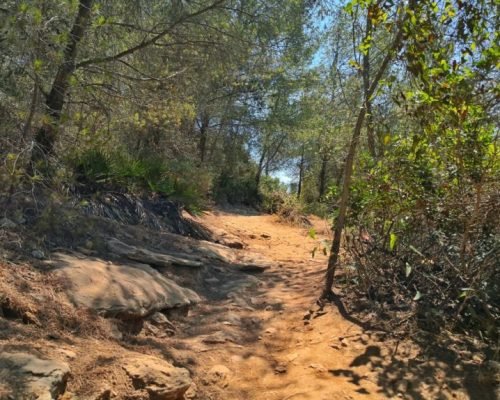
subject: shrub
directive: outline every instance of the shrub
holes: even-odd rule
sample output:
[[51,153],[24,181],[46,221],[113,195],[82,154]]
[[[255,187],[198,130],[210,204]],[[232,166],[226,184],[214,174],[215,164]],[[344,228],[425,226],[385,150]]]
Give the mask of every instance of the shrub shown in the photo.
[[68,163],[73,171],[76,190],[87,192],[110,190],[135,193],[152,192],[160,194],[183,203],[188,210],[195,211],[200,209],[202,200],[205,196],[202,190],[206,190],[208,177],[204,174],[194,171],[194,167],[189,165],[173,168],[166,162],[158,157],[135,157],[123,151],[108,152],[98,149],[89,149],[78,154],[74,154],[68,158]]
[[237,176],[231,173],[226,172],[222,172],[214,183],[213,195],[215,200],[219,203],[242,204],[250,206],[258,206],[261,202],[261,198],[254,178],[252,174],[248,173],[241,176]]

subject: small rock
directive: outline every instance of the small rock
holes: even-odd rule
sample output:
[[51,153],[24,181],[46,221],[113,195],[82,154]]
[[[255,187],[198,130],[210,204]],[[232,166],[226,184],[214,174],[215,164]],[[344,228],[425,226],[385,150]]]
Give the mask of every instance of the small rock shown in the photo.
[[0,371],[1,383],[11,390],[11,399],[30,399],[51,400],[59,398],[65,392],[66,384],[70,372],[69,367],[66,363],[52,360],[45,360],[28,353],[14,353],[2,352],[0,355]]
[[161,333],[162,333],[160,329],[156,326],[147,321],[145,322],[144,322],[142,331],[143,331],[146,336],[153,336],[160,337]]
[[0,220],[0,228],[7,229],[12,229],[16,227],[18,225],[11,220],[5,217],[1,219]]
[[229,379],[231,375],[231,371],[226,366],[222,365],[215,365],[208,371],[207,375],[203,380],[205,384],[216,384],[222,387],[227,387]]
[[274,370],[276,374],[283,374],[287,372],[287,365],[283,363],[281,363],[277,365]]
[[185,393],[184,395],[184,399],[189,400],[191,400],[196,399],[197,395],[197,387],[195,383],[192,383],[192,384],[189,388]]
[[278,329],[274,328],[270,327],[272,328],[267,328],[265,331],[266,334],[271,335],[275,334],[278,331],[276,330]]
[[67,359],[72,360],[76,359],[77,356],[76,353],[70,350],[62,348],[57,349],[57,353],[58,352],[67,358]]
[[266,300],[262,298],[257,297],[254,297],[250,298],[250,303],[253,305],[257,306],[262,305],[266,303]]
[[270,305],[269,305],[265,307],[265,311],[273,311],[273,307]]
[[163,360],[151,356],[138,354],[136,357],[127,357],[123,362],[123,368],[130,378],[135,389],[140,390],[145,389],[149,394],[149,399],[168,400],[176,400],[182,398],[192,383],[188,369],[178,368]]
[[38,249],[36,249],[31,252],[32,257],[36,258],[37,259],[41,259],[39,260],[45,259],[45,255],[44,252]]
[[150,322],[161,329],[163,331],[165,331],[170,334],[174,334],[176,329],[174,325],[169,320],[166,316],[166,315],[160,312],[154,312],[149,318]]
[[312,316],[313,312],[310,310],[308,310],[303,316],[303,320],[310,320]]
[[409,385],[409,383],[408,381],[404,379],[399,379],[401,380],[396,381],[395,386],[394,384],[395,390],[399,393],[403,393],[401,394],[407,393]]
[[272,236],[266,233],[264,233],[260,235],[262,238],[266,239],[270,239],[271,237]]
[[317,363],[313,363],[309,365],[309,368],[315,369],[316,371],[321,372],[326,372],[327,370],[327,369],[324,365]]
[[119,328],[115,323],[111,323],[110,326],[109,333],[110,337],[116,340],[122,340],[123,336],[123,335]]

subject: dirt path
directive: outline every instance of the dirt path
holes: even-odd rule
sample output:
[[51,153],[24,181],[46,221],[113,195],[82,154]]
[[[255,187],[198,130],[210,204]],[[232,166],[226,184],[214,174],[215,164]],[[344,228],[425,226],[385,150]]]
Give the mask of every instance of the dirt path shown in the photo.
[[[434,399],[496,399],[493,387],[478,383],[477,368],[481,360],[474,360],[473,350],[457,350],[456,343],[420,342],[416,339],[398,342],[387,333],[373,330],[368,331],[342,317],[335,306],[317,307],[316,300],[321,290],[326,256],[319,251],[313,259],[310,251],[330,232],[324,220],[312,219],[318,238],[311,239],[307,230],[280,223],[275,216],[252,214],[247,209],[233,212],[213,211],[201,219],[207,226],[228,232],[246,245],[239,250],[137,227],[117,225],[122,240],[153,249],[174,251],[181,243],[184,253],[210,249],[227,254],[225,261],[204,257],[203,266],[197,268],[173,266],[157,270],[181,285],[197,291],[203,300],[185,315],[181,308],[166,311],[173,325],[169,334],[141,320],[122,321],[102,318],[75,308],[65,297],[61,280],[29,265],[5,266],[0,272],[0,290],[5,292],[9,301],[5,309],[14,311],[0,319],[0,350],[29,352],[46,359],[68,362],[71,374],[64,399],[96,400],[95,394],[109,392],[114,399],[145,400],[151,397],[134,386],[122,367],[124,360],[146,354],[188,369],[195,384],[186,395],[185,400],[341,400],[402,398],[415,400]],[[272,266],[263,272],[241,271],[242,267],[267,264]],[[86,255],[78,253],[78,264],[89,262]],[[27,320],[20,319],[18,309],[26,311]],[[104,259],[98,261],[107,265],[117,261]],[[98,273],[92,273],[88,280],[99,279]],[[30,295],[24,296],[28,287]]]
[[[246,249],[262,254],[275,261],[276,266],[264,274],[256,275],[256,284],[229,294],[229,298],[199,306],[189,318],[180,339],[184,344],[174,358],[192,360],[191,368],[198,386],[198,398],[216,400],[223,399],[254,400],[307,400],[413,398],[469,398],[457,392],[450,394],[444,381],[441,388],[433,379],[425,381],[423,376],[415,376],[407,365],[417,354],[417,349],[410,343],[397,345],[379,332],[364,333],[361,328],[341,317],[336,309],[329,305],[322,310],[314,305],[321,287],[326,258],[322,253],[313,259],[310,253],[316,242],[307,235],[308,230],[280,224],[274,216],[262,215],[239,215],[234,213],[216,212],[202,218],[207,224],[224,229],[241,238],[247,245]],[[317,232],[324,235],[329,232],[322,220],[313,220]]]

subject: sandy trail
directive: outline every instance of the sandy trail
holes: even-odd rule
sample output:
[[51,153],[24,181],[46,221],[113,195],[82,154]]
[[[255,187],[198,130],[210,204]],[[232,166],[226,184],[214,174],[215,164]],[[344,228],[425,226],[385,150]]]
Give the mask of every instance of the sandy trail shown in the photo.
[[[397,394],[398,387],[407,383],[398,381],[398,371],[394,372],[394,386],[380,387],[376,364],[389,357],[391,350],[374,339],[374,335],[364,334],[360,328],[342,318],[336,309],[329,305],[320,311],[315,303],[321,288],[326,256],[318,252],[313,259],[310,253],[319,240],[329,232],[326,223],[318,219],[312,219],[319,237],[314,240],[308,236],[308,229],[295,228],[278,222],[274,215],[242,215],[225,212],[215,212],[202,217],[205,223],[225,230],[240,237],[247,245],[246,249],[263,255],[275,261],[275,265],[270,271],[255,276],[260,280],[257,285],[237,292],[228,300],[204,305],[193,311],[187,323],[191,326],[183,339],[188,341],[190,349],[195,351],[196,364],[191,367],[196,377],[202,377],[198,382],[199,396],[204,399],[281,400],[385,399]],[[230,339],[225,343],[202,345],[197,335],[209,334],[215,330],[220,335],[223,331]],[[224,378],[208,379],[212,367],[223,365],[230,371]],[[314,310],[313,314],[305,318],[309,310]],[[400,391],[409,389],[400,387]]]
[[[6,267],[0,271],[0,286],[11,292],[12,298],[21,298],[27,286],[44,297],[43,307],[33,307],[39,317],[51,322],[41,326],[0,318],[0,346],[8,350],[38,352],[46,358],[69,362],[72,373],[64,399],[94,399],[97,389],[111,385],[115,399],[144,400],[150,396],[136,391],[122,367],[123,360],[141,353],[163,359],[190,370],[195,386],[187,393],[186,400],[332,400],[382,399],[399,398],[415,400],[434,399],[497,399],[493,388],[473,379],[481,360],[474,360],[474,354],[465,348],[459,349],[457,343],[420,340],[416,337],[400,342],[381,331],[366,331],[341,316],[336,307],[328,304],[322,309],[315,304],[322,287],[327,257],[319,250],[313,259],[310,252],[330,232],[326,221],[311,218],[318,236],[315,240],[308,236],[308,230],[280,223],[276,216],[253,214],[247,210],[215,211],[201,217],[204,224],[235,235],[246,244],[244,249],[234,251],[224,246],[214,245],[221,251],[230,255],[235,263],[205,258],[203,268],[174,267],[158,271],[201,294],[204,300],[185,315],[179,308],[167,311],[176,332],[171,336],[150,331],[135,319],[128,326],[125,322],[97,318],[73,307],[64,300],[60,282],[29,266]],[[174,237],[130,226],[122,231],[125,240],[160,250],[172,248]],[[261,273],[242,272],[237,263],[243,259],[271,261],[272,267]],[[199,249],[207,243],[178,238],[186,251]],[[463,355],[473,360],[464,363]],[[112,327],[124,329],[122,334]]]

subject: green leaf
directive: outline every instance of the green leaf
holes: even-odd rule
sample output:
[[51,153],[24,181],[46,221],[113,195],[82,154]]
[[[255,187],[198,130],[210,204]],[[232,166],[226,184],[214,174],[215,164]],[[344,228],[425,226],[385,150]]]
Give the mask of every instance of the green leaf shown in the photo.
[[39,72],[41,69],[43,65],[43,61],[39,59],[35,59],[33,63],[33,67],[36,72]]
[[415,301],[417,301],[422,298],[423,295],[417,290],[417,291],[413,299]]
[[105,17],[101,15],[97,18],[96,23],[97,26],[101,26],[105,25],[106,21],[106,17]]
[[316,232],[314,228],[311,228],[308,232],[308,236],[313,239],[316,239]]
[[389,246],[390,250],[393,250],[396,244],[397,240],[397,235],[393,233],[390,234],[390,239]]

